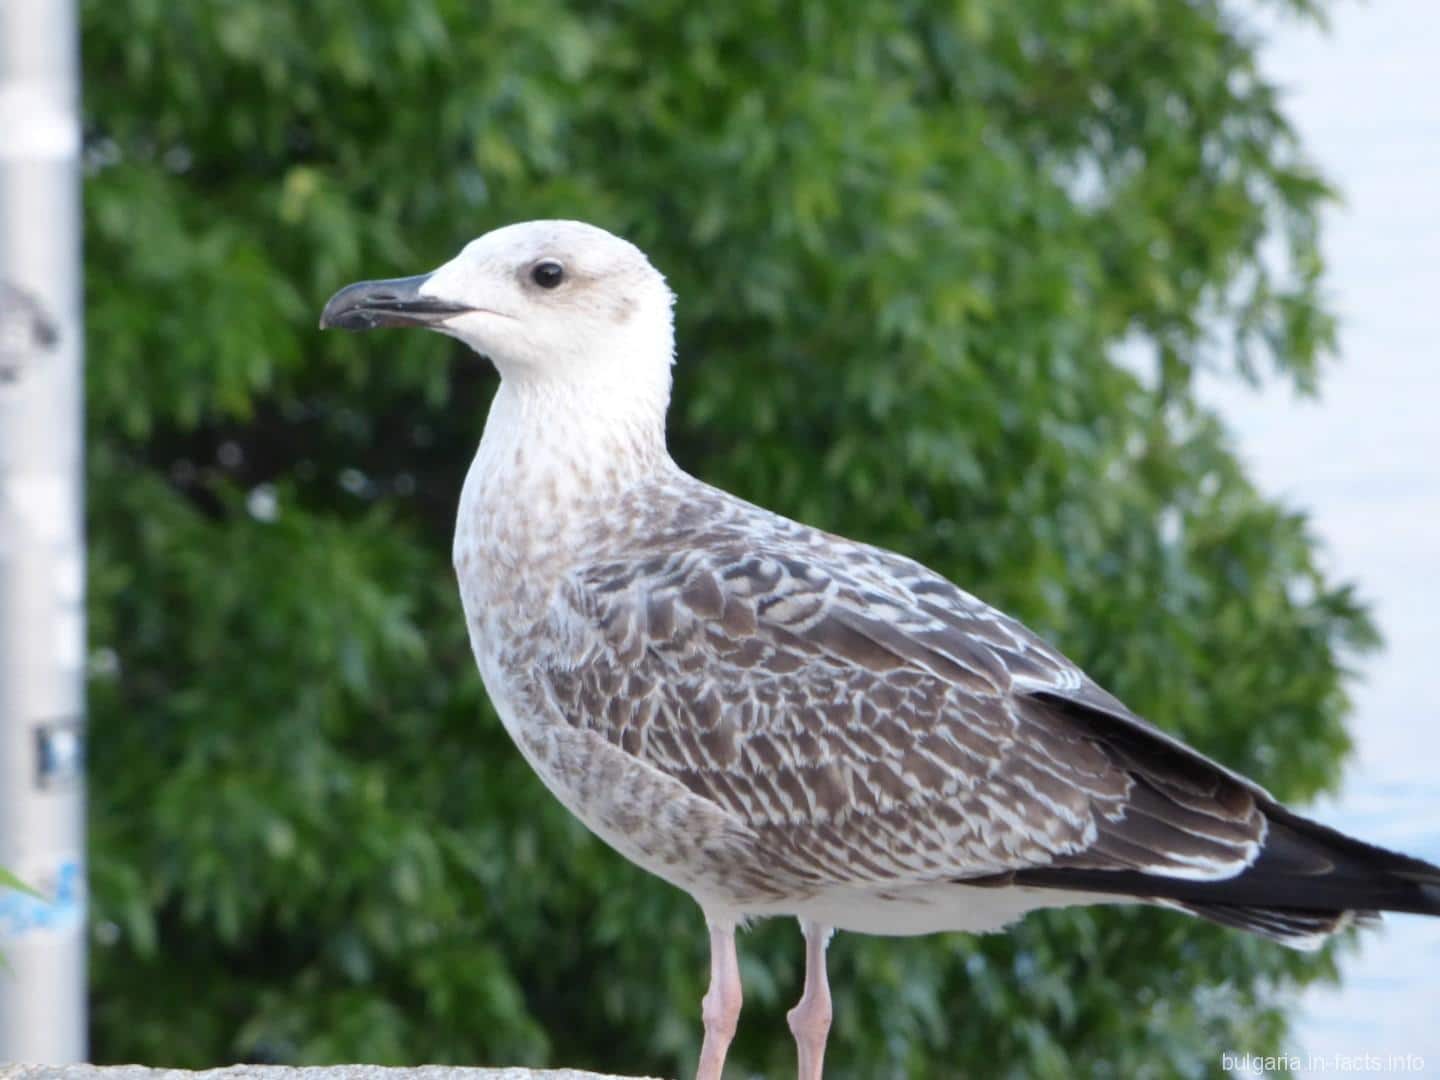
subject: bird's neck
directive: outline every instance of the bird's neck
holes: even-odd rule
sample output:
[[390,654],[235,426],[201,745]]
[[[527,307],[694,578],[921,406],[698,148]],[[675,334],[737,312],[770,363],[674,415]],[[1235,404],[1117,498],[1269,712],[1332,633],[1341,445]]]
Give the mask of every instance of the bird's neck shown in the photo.
[[459,509],[455,545],[456,558],[526,573],[541,572],[581,553],[576,550],[591,523],[614,507],[621,494],[672,466],[663,434],[669,385],[655,387],[652,393],[638,386],[580,385],[536,378],[505,377],[496,393],[478,451],[467,476]]

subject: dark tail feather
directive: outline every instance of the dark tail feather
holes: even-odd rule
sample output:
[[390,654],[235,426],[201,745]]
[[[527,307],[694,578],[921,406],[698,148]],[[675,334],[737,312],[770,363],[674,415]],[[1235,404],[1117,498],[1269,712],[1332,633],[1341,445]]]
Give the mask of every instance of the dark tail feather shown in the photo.
[[1267,801],[1263,807],[1269,827],[1261,851],[1251,866],[1236,876],[1218,880],[1194,880],[1149,874],[1132,870],[1044,867],[1015,871],[1012,880],[1017,885],[1128,895],[1179,909],[1217,923],[1257,933],[1296,947],[1314,948],[1326,937],[1355,922],[1373,922],[1383,910],[1440,916],[1440,867],[1360,841]]
[[1372,911],[1341,910],[1311,910],[1296,908],[1269,908],[1218,903],[1198,904],[1162,900],[1157,902],[1230,928],[1239,929],[1260,935],[1294,948],[1317,949],[1327,938],[1351,925],[1370,925],[1379,922],[1379,913]]

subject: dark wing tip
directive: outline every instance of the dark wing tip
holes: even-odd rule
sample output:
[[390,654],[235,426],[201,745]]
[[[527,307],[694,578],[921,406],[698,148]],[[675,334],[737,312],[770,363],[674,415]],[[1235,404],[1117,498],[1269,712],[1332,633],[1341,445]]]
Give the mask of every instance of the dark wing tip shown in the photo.
[[1377,924],[1381,918],[1377,912],[1366,910],[1337,910],[1263,907],[1218,903],[1174,903],[1166,905],[1223,926],[1250,932],[1287,946],[1305,951],[1312,951],[1322,946],[1327,939],[1351,926],[1364,926]]

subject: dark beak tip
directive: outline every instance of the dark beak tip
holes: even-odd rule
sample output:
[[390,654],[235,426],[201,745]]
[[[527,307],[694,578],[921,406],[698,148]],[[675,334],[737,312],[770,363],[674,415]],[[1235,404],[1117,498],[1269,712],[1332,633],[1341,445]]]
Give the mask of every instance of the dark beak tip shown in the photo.
[[361,331],[370,329],[377,325],[377,320],[369,317],[364,309],[335,304],[333,299],[322,312],[319,322],[319,328],[323,330],[338,329],[352,331]]
[[330,329],[361,330],[369,328],[364,316],[364,304],[374,289],[374,282],[359,282],[340,288],[326,303],[319,319],[319,328],[323,330]]

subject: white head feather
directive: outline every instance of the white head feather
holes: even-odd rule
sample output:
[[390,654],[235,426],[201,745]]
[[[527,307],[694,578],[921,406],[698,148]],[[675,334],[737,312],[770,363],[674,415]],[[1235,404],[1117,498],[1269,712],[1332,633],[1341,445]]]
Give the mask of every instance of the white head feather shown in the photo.
[[435,328],[462,341],[492,361],[505,379],[560,381],[593,390],[623,386],[663,390],[667,400],[673,356],[672,292],[641,250],[602,229],[580,222],[557,220],[520,223],[495,230],[469,243],[456,257],[431,273],[418,294],[472,308],[436,324]]

